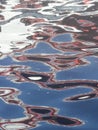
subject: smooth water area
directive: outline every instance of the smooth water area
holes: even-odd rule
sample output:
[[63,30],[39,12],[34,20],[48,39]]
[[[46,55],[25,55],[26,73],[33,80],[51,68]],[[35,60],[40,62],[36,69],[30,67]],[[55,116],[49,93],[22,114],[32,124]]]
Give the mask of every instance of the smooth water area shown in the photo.
[[98,73],[97,69],[98,63],[98,0],[30,0],[0,0],[0,130],[47,130],[98,130],[98,112],[97,114],[98,106]]

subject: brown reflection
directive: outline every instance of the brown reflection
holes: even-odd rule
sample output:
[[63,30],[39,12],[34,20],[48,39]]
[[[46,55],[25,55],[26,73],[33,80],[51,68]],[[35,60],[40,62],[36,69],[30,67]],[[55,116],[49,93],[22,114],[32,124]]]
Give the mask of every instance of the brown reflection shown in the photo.
[[[98,48],[97,41],[98,40],[97,35],[98,28],[97,25],[97,14],[93,15],[85,15],[75,14],[71,14],[68,16],[61,16],[63,17],[57,20],[49,20],[47,17],[43,16],[43,10],[41,10],[41,8],[46,6],[47,7],[46,11],[50,9],[50,13],[51,11],[51,9],[47,6],[50,4],[59,3],[61,2],[49,1],[44,1],[38,2],[38,0],[37,1],[33,1],[29,0],[27,1],[24,0],[19,2],[21,3],[12,8],[17,9],[37,9],[35,10],[39,9],[40,10],[34,13],[37,13],[38,15],[42,15],[42,17],[38,17],[33,16],[23,17],[20,20],[20,22],[24,23],[27,27],[27,25],[31,25],[29,31],[27,31],[28,33],[31,29],[31,35],[26,37],[29,40],[36,40],[36,43],[33,47],[31,44],[31,48],[36,47],[39,41],[43,41],[52,46],[52,47],[61,51],[75,51],[83,52],[83,51],[88,53],[89,51],[92,52],[90,49],[93,48],[93,53],[95,48]],[[68,32],[71,37],[72,37],[72,41],[70,42],[62,42],[64,43],[53,42],[52,39],[54,37],[58,35],[56,34],[67,34]],[[97,2],[94,2],[94,6],[96,9],[96,6]],[[91,42],[89,44],[85,43],[85,41],[87,42]],[[87,9],[89,9],[90,11],[89,5]],[[24,51],[26,49],[25,47]],[[30,49],[29,47],[28,49]],[[92,9],[92,6],[91,7]],[[59,11],[58,12],[59,14]]]
[[[36,127],[36,123],[32,120],[34,118],[32,117],[23,117],[25,118],[12,119],[7,121],[5,118],[5,122],[3,118],[1,121],[2,121],[0,124],[0,128],[4,129],[2,130],[11,129],[23,130],[32,129],[30,128],[35,128]],[[15,120],[16,120],[16,121],[15,122]]]
[[68,56],[66,55],[55,55],[57,54],[53,55],[45,55],[47,54],[43,55],[45,54],[41,55],[25,55],[15,56],[13,57],[15,60],[23,62],[24,61],[31,61],[35,62],[33,61],[41,62],[48,65],[52,68],[57,69],[55,70],[60,70],[69,69],[83,65],[85,65],[89,63],[84,59],[83,59],[84,57],[90,55],[88,54],[84,53],[86,54],[69,55]]
[[11,74],[16,76],[17,78],[18,79],[14,81],[21,82],[35,82],[36,84],[36,82],[40,84],[41,83],[48,82],[52,79],[53,75],[51,73],[49,74],[44,73],[30,72],[26,71],[28,72],[24,71],[26,72],[13,71]]
[[25,24],[26,26],[37,23],[38,21],[38,23],[45,22],[45,20],[40,18],[23,18],[19,21]]
[[43,6],[39,3],[36,3],[39,1],[35,1],[27,0],[29,1],[22,0],[24,1],[20,1],[20,4],[18,4],[12,8],[15,9],[23,8],[21,9],[26,8],[30,8],[35,9],[33,8],[37,9],[35,8],[41,8]]
[[2,100],[3,98],[3,101],[9,104],[14,103],[16,105],[18,105],[23,108],[24,112],[24,113],[26,116],[22,118],[12,119],[5,119],[1,118],[0,127],[1,128],[5,130],[6,129],[14,129],[12,128],[19,130],[25,130],[30,128],[34,128],[37,127],[38,123],[43,121],[48,122],[52,124],[54,124],[66,126],[75,126],[83,124],[81,123],[83,122],[78,119],[70,118],[69,118],[62,116],[56,115],[58,114],[58,110],[56,108],[41,106],[31,106],[27,105],[22,102],[21,101],[19,98],[15,98],[20,94],[20,91],[14,88],[0,88],[0,96]]
[[14,6],[13,9],[18,9],[23,8],[21,9],[26,8],[33,9],[37,9],[41,8],[45,6],[48,6],[49,3],[54,3],[56,2],[52,0],[52,1],[47,0],[49,1],[40,1],[40,2],[37,0],[31,1],[33,0],[27,0],[29,1],[25,0],[20,0],[20,3]]
[[[43,41],[50,45],[56,49],[63,51],[77,51],[82,52],[84,51],[89,52],[90,48],[98,48],[97,41],[98,40],[97,35],[98,30],[97,19],[97,15],[91,15],[84,16],[76,14],[73,14],[68,17],[63,18],[62,20],[54,21],[50,21],[50,23],[47,23],[47,20],[43,19],[45,18],[41,19],[39,17],[38,22],[36,18],[27,18],[21,19],[21,23],[22,22],[28,25],[29,24],[34,24],[31,29],[32,31],[34,26],[36,28],[33,33],[33,34],[27,37],[27,39],[32,40],[38,40],[36,41],[38,44],[38,41]],[[70,42],[62,42],[64,43],[53,42],[51,39],[56,36],[58,35],[56,34],[62,34],[62,35],[67,33],[69,32],[73,40]],[[85,43],[85,41],[90,43],[89,44]],[[53,23],[56,23],[56,25],[53,25]],[[88,49],[89,50],[84,50],[84,49]],[[36,23],[39,22],[39,24]]]
[[[98,27],[97,19],[98,15],[97,14],[95,15],[87,15],[85,16],[84,14],[84,16],[76,14],[73,14],[68,17],[63,18],[60,22],[61,24],[77,28],[77,29],[81,31],[79,32],[75,32],[75,39],[77,39],[81,42],[83,43],[84,41],[87,42],[91,42],[87,45],[84,45],[81,49],[81,50],[85,49],[94,48],[98,48],[97,41],[98,41],[97,37]],[[93,43],[95,44],[92,44]]]
[[27,110],[28,115],[29,114],[33,114],[37,116],[36,117],[38,122],[41,121],[45,121],[49,123],[54,124],[66,126],[73,126],[80,125],[82,122],[78,120],[73,118],[69,118],[62,116],[57,115],[57,110],[53,108],[43,107],[38,107],[34,106],[36,107],[32,106],[28,106],[24,108],[28,109]]
[[[41,24],[41,22],[38,26],[36,23],[36,21],[34,25],[33,26],[37,29],[35,30],[34,30],[33,34],[27,37],[28,40],[36,40],[36,45],[39,41],[43,41],[48,44],[52,46],[52,47],[61,51],[67,51],[74,52],[72,51],[79,52],[86,52],[88,53],[91,48],[98,48],[97,41],[98,40],[97,35],[98,27],[94,26],[96,25],[93,26],[93,23],[86,20],[81,19],[77,21],[79,22],[74,24],[76,24],[77,29],[81,31],[79,32],[74,32],[74,29],[72,32],[71,30],[67,31],[66,26],[65,29],[57,25],[55,26],[47,24]],[[69,31],[70,38],[71,36],[73,40],[71,41],[67,41],[67,43],[65,39],[65,42],[60,43],[56,41],[57,42],[53,41],[52,42],[52,38],[57,36],[57,34],[61,34],[64,35],[64,34],[66,35]],[[72,16],[73,19],[77,18],[75,17],[77,16]],[[65,22],[66,24],[67,27],[67,17]],[[68,20],[68,24],[70,27],[70,23]],[[90,43],[89,44],[85,43],[85,41]],[[85,49],[89,49],[87,51],[83,50]],[[69,19],[70,21],[71,17],[70,15]],[[72,23],[71,25],[75,23],[73,22]],[[79,28],[77,26],[78,24]],[[79,25],[80,22],[80,27]],[[85,25],[84,23],[85,21]],[[87,21],[88,23],[86,23]],[[74,26],[76,25],[74,25],[72,25]],[[33,30],[32,28],[31,30]],[[43,20],[44,22],[44,19]],[[38,31],[39,30],[41,31]]]
[[5,102],[9,104],[9,103],[12,104],[18,105],[23,101],[19,100],[18,101],[17,95],[21,94],[20,93],[20,91],[14,88],[8,88],[4,87],[6,88],[0,88],[0,98]]
[[[11,79],[12,81],[21,82],[21,83],[24,82],[32,82],[38,84],[39,87],[53,90],[57,90],[60,91],[64,89],[65,90],[69,89],[74,88],[74,89],[80,86],[87,87],[91,88],[93,90],[89,93],[80,95],[68,98],[65,99],[71,101],[72,100],[74,101],[90,99],[97,97],[98,97],[97,90],[98,86],[98,82],[93,80],[74,80],[60,81],[56,81],[54,77],[54,74],[52,73],[45,73],[28,71],[21,71],[17,69],[19,69],[17,65],[16,67],[8,68],[7,67],[5,71],[1,71],[0,74],[2,76],[13,76],[15,77]],[[12,99],[8,101],[11,102],[16,103],[12,100]]]
[[61,82],[60,82],[45,84],[47,85],[43,87],[49,87],[47,88],[55,90],[59,90],[66,89],[64,90],[68,89],[75,88],[82,86],[84,87],[88,87],[92,88],[92,92],[84,94],[73,96],[74,97],[65,98],[65,101],[74,101],[85,100],[89,99],[96,98],[98,97],[98,89],[97,91],[98,86],[98,82],[97,81],[93,81],[92,79],[92,81],[86,80],[72,80],[68,81],[63,82],[65,81]]
[[0,21],[3,20],[4,20],[4,16],[2,15],[0,15]]
[[[33,70],[29,70],[29,66],[18,66],[14,65],[4,66],[0,67],[0,77],[7,77],[15,83],[21,83],[21,84],[26,82],[31,83],[36,83],[39,87],[52,90],[59,91],[65,90],[73,88],[74,89],[81,86],[91,88],[91,92],[73,96],[64,99],[64,101],[79,101],[96,98],[98,97],[98,81],[92,80],[78,80],[57,81],[55,78],[57,71],[65,70],[74,68],[80,66],[86,65],[90,62],[86,60],[86,56],[90,57],[91,56],[98,56],[97,49],[98,51],[98,16],[97,12],[98,8],[98,2],[85,0],[81,1],[73,1],[75,2],[70,1],[66,2],[66,1],[43,0],[39,1],[40,0],[20,0],[14,4],[12,3],[15,1],[10,2],[5,0],[0,0],[0,30],[1,34],[4,34],[2,39],[0,43],[0,54],[1,58],[6,55],[6,57],[10,55],[10,58],[20,62],[41,62],[51,67],[51,73],[41,72],[34,72]],[[46,106],[33,106],[27,105],[23,102],[17,97],[21,92],[15,88],[10,88],[2,87],[0,90],[0,97],[5,103],[13,105],[17,105],[23,108],[25,117],[14,119],[6,119],[0,118],[0,126],[2,130],[9,130],[13,129],[18,130],[25,130],[34,128],[38,126],[39,122],[44,122],[57,125],[64,126],[78,126],[84,123],[78,119],[73,118],[60,115],[57,109],[52,107]],[[52,47],[60,52],[59,54],[26,54],[25,51],[38,47],[37,46],[40,42],[45,43]],[[18,41],[13,39],[13,40],[9,38],[10,29],[13,31],[11,33],[17,34],[17,24],[20,29],[22,24],[23,33],[19,32],[20,37],[24,36],[23,40],[19,40],[16,35]],[[65,55],[66,52],[70,52],[72,55]],[[6,12],[8,12],[9,18],[6,13]],[[6,48],[3,47],[6,43]],[[7,59],[4,59],[4,64]],[[59,40],[52,40],[57,38]],[[13,26],[15,23],[15,29]],[[7,34],[9,35],[5,38],[5,37]],[[6,35],[3,33],[7,32]],[[5,41],[6,38],[9,39]],[[10,63],[14,64],[12,61]],[[9,28],[11,27],[14,29]],[[76,4],[76,6],[73,5]]]

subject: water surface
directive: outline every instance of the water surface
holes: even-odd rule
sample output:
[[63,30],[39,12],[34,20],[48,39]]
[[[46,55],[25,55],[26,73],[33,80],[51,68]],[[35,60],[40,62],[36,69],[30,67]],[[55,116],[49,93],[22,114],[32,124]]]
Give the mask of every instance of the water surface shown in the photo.
[[0,100],[0,129],[3,130],[48,130],[84,130],[91,129],[98,130],[97,120],[98,116],[97,112],[98,104],[98,74],[97,70],[98,62],[98,1],[96,0],[29,0],[0,0]]

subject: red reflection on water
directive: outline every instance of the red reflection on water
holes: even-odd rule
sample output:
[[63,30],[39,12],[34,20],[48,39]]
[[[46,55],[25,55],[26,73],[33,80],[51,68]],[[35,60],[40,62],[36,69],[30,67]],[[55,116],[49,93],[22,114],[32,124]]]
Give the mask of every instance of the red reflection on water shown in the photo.
[[0,98],[5,102],[9,104],[9,103],[12,104],[16,104],[17,105],[21,103],[21,100],[18,100],[17,95],[21,94],[20,93],[20,91],[14,88],[9,88],[3,87],[5,88],[0,88]]
[[2,15],[0,15],[0,21],[3,20],[4,20],[4,16]]
[[14,129],[12,128],[19,130],[17,129],[21,130],[20,129],[26,130],[25,129],[37,127],[38,123],[44,121],[44,122],[48,122],[52,124],[54,124],[66,126],[72,126],[81,125],[82,123],[83,122],[78,119],[72,118],[56,115],[58,114],[58,112],[56,108],[41,106],[29,106],[25,104],[24,104],[18,97],[16,102],[16,96],[20,94],[19,90],[18,90],[14,88],[0,88],[0,95],[1,99],[5,100],[3,101],[9,104],[14,103],[16,105],[18,105],[24,109],[24,113],[26,116],[26,117],[14,119],[5,119],[1,118],[0,121],[0,127],[5,130],[6,129]]
[[17,71],[13,71],[12,73],[11,71],[11,74],[16,76],[18,78],[14,81],[19,82],[34,82],[40,84],[46,82],[48,82],[52,80],[53,74],[52,73],[48,74],[50,73],[42,73],[34,72],[26,71],[28,72],[25,71],[21,72]]
[[[91,88],[92,90],[91,92],[73,96],[64,99],[64,101],[77,101],[96,98],[98,97],[98,81],[90,80],[78,80],[57,81],[54,76],[55,76],[57,71],[75,68],[76,67],[86,65],[90,62],[86,60],[86,56],[90,57],[91,56],[97,56],[98,44],[98,15],[96,12],[98,9],[98,2],[87,0],[80,1],[75,3],[77,6],[74,7],[74,1],[73,4],[69,0],[66,4],[66,1],[55,1],[53,0],[49,1],[41,0],[43,1],[35,0],[20,0],[19,3],[13,5],[11,1],[10,5],[8,2],[1,0],[0,3],[0,12],[1,10],[0,19],[0,31],[2,35],[6,30],[8,34],[10,33],[3,25],[7,24],[7,28],[10,24],[16,25],[16,20],[20,22],[17,25],[20,27],[25,24],[23,31],[27,29],[27,31],[20,36],[24,36],[24,40],[15,41],[11,39],[10,42],[1,40],[0,48],[0,58],[6,58],[2,55],[10,56],[10,58],[19,61],[18,63],[26,61],[32,62],[41,62],[50,66],[51,68],[51,73],[41,72],[35,72],[32,70],[30,71],[28,66],[10,66],[0,67],[0,77],[4,76],[10,78],[11,81],[15,81],[14,84],[19,82],[23,83],[27,82],[31,83],[36,83],[39,87],[47,89],[56,90],[60,91],[69,89],[73,88],[74,89],[81,86]],[[12,119],[7,120],[2,118],[0,120],[0,127],[4,130],[9,129],[26,130],[30,128],[35,128],[39,123],[43,121],[47,123],[59,125],[64,126],[74,126],[81,125],[83,122],[78,119],[73,118],[64,116],[58,114],[58,109],[47,106],[31,106],[24,103],[16,96],[20,94],[20,91],[14,88],[5,88],[1,87],[0,90],[0,97],[5,103],[10,104],[17,105],[23,108],[26,117],[22,118]],[[60,51],[60,54],[50,54],[52,55],[46,54],[25,54],[25,50],[29,50],[38,47],[36,46],[41,43],[39,42],[43,42],[49,45],[53,48]],[[13,15],[6,15],[6,12],[11,13],[21,12],[21,14]],[[76,54],[73,55],[65,55],[66,52],[71,52]],[[52,40],[58,37],[63,36],[64,39]],[[7,48],[3,49],[3,45],[6,44]],[[67,40],[66,34],[69,38]],[[5,34],[5,37],[9,39]],[[14,30],[12,33],[15,33]],[[12,55],[8,55],[12,53]]]
[[36,62],[34,61],[41,62],[48,65],[52,68],[56,69],[57,70],[62,70],[69,69],[83,65],[85,65],[89,63],[84,59],[82,59],[86,56],[91,55],[88,53],[87,55],[86,53],[84,54],[70,55],[66,56],[68,55],[55,55],[57,54],[53,55],[45,55],[47,54],[43,55],[26,55],[14,56],[13,58],[19,61],[31,61]]
[[0,128],[2,128],[2,130],[11,129],[23,130],[27,130],[28,129],[37,127],[36,123],[34,122],[36,121],[31,120],[34,118],[32,117],[23,117],[25,118],[11,119],[12,120],[1,119]]
[[84,4],[88,4],[90,1],[91,0],[83,0]]
[[2,5],[0,5],[0,8],[1,10],[4,9],[6,8]]
[[38,4],[38,0],[36,1],[26,0],[28,1],[23,0],[19,2],[22,2],[14,7],[12,8],[15,9],[23,8],[21,9],[26,8],[36,8],[34,9],[38,8],[41,8],[42,6],[39,1],[39,3]]
[[66,117],[58,115],[58,110],[56,108],[41,106],[28,106],[24,105],[26,115],[28,115],[29,114],[34,116],[33,120],[37,122],[35,123],[43,121],[46,122],[53,124],[61,125],[66,126],[73,126],[80,125],[84,122],[82,122],[79,120],[74,118],[70,118],[65,116]]
[[34,24],[38,22],[38,23],[45,22],[45,20],[41,18],[23,18],[19,21],[25,24],[26,26]]
[[45,85],[47,86],[44,86],[44,87],[55,90],[61,90],[65,89],[65,90],[73,88],[76,88],[81,86],[84,87],[88,87],[92,88],[92,91],[88,93],[74,96],[73,97],[65,98],[65,101],[76,101],[89,99],[96,98],[98,97],[98,89],[97,91],[98,87],[98,82],[96,81],[91,80],[93,81],[90,80],[70,80],[68,81],[59,81],[58,83],[58,81],[54,83],[49,83]]
[[[21,71],[15,70],[17,69],[13,67],[14,69],[10,69],[8,73],[8,70],[3,73],[3,76],[13,76],[16,78],[11,79],[12,81],[15,80],[17,82],[32,82],[38,84],[39,87],[44,88],[50,89],[53,90],[60,90],[60,91],[64,89],[65,90],[73,88],[76,88],[80,86],[92,88],[92,91],[89,93],[84,94],[80,95],[77,96],[77,95],[73,97],[67,98],[65,99],[68,101],[72,100],[72,101],[89,99],[93,98],[98,97],[97,91],[98,87],[98,82],[93,80],[75,80],[59,81],[55,80],[53,73],[45,73],[28,71]],[[16,103],[12,100],[9,100],[9,102],[11,102]],[[2,77],[2,73],[1,71],[1,75]]]

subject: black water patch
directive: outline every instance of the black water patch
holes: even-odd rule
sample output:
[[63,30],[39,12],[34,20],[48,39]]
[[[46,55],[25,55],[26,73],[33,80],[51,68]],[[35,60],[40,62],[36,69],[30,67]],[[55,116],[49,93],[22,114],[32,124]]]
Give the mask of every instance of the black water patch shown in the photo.
[[52,61],[48,58],[41,58],[40,56],[38,57],[28,56],[26,57],[30,60],[40,61],[47,62]]
[[[25,73],[21,73],[21,75],[25,78],[29,80],[34,81],[47,82],[50,77],[46,75],[36,74],[31,74]],[[32,80],[28,77],[33,77],[31,78],[36,77],[41,77],[41,79],[35,80],[32,79]]]
[[32,108],[31,111],[39,114],[47,114],[51,112],[49,109],[44,109],[36,108]]
[[[42,117],[43,120],[48,120],[50,122],[51,120],[52,124],[54,122],[55,123],[59,125],[72,125],[76,124],[76,121],[74,121],[71,119],[65,117],[59,116],[45,116],[47,117]],[[52,121],[53,121],[53,122],[52,122]]]
[[47,84],[48,87],[54,89],[63,89],[65,86],[65,84]]

